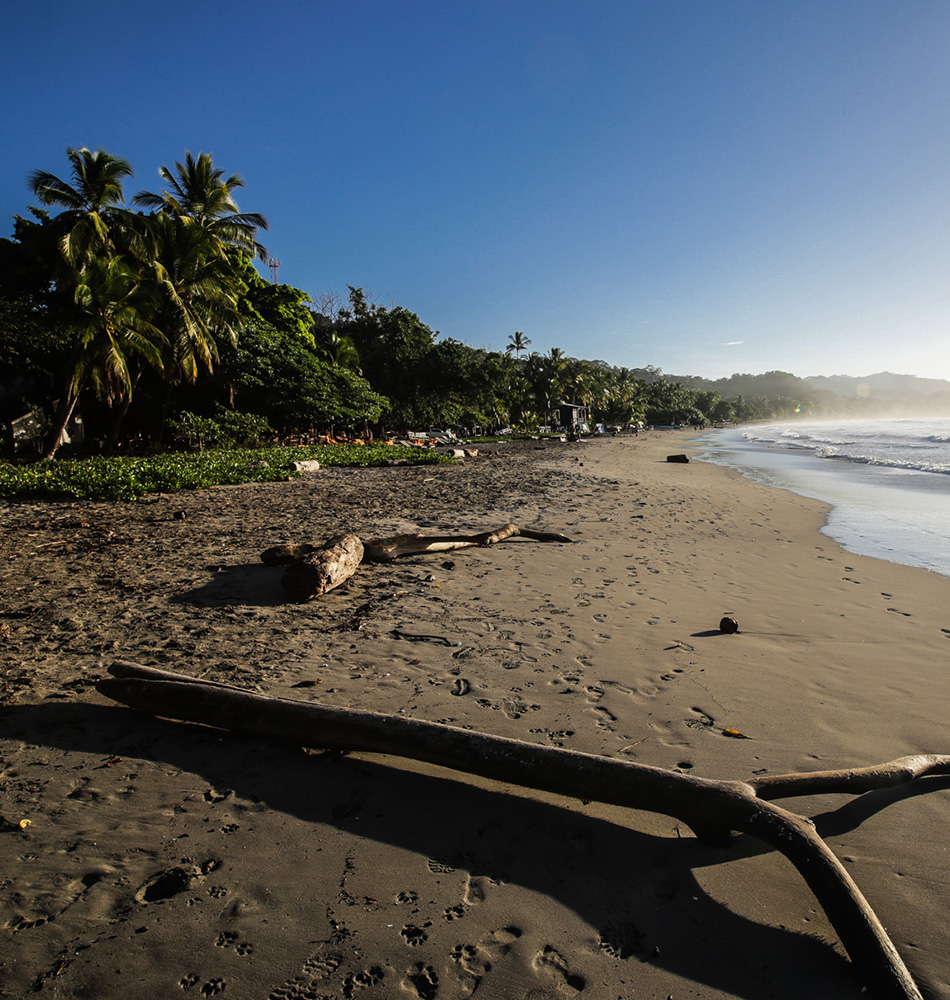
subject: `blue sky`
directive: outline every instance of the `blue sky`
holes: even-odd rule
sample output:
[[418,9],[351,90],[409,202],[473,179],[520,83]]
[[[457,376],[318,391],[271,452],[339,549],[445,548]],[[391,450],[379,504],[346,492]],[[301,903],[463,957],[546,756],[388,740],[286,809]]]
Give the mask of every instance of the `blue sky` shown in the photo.
[[531,349],[708,377],[781,369],[800,375],[892,371],[950,379],[950,4],[942,0],[610,0],[519,2],[436,0],[279,0],[209,5],[175,1],[57,0],[32,6],[6,1],[0,47],[8,91],[0,115],[7,150],[0,182],[3,236],[31,201],[26,176],[36,167],[67,176],[66,146],[100,148],[129,159],[137,172],[126,193],[159,188],[158,168],[192,152],[212,151],[217,166],[246,178],[239,205],[269,217],[264,243],[281,262],[280,279],[315,294],[361,285],[377,302],[407,306],[434,330],[476,346],[502,350],[516,329],[531,339]]

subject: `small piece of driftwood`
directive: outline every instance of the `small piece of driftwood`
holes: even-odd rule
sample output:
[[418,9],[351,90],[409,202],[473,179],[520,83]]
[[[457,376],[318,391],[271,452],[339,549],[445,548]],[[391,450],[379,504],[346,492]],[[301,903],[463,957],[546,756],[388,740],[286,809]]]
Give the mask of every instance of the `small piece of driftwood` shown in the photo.
[[722,841],[732,831],[748,833],[771,845],[793,862],[823,908],[869,992],[879,1000],[922,1000],[921,994],[886,931],[846,870],[817,832],[811,820],[772,804],[772,799],[832,792],[857,794],[929,776],[950,774],[950,755],[913,755],[873,767],[753,778],[734,781],[706,779],[633,762],[518,741],[404,717],[263,696],[242,689],[117,660],[110,668],[111,677],[98,682],[97,689],[108,697],[150,714],[209,725],[313,748],[380,753],[413,759],[528,787],[672,816],[686,823],[704,840]]
[[355,572],[361,562],[389,562],[404,556],[452,551],[466,548],[490,546],[515,537],[522,537],[536,541],[570,543],[572,539],[563,534],[518,527],[510,523],[495,531],[464,535],[429,536],[417,533],[363,541],[354,534],[341,535],[323,544],[305,543],[291,543],[270,547],[260,554],[263,563],[270,566],[288,564],[282,584],[295,600],[304,601],[320,596],[344,582]]

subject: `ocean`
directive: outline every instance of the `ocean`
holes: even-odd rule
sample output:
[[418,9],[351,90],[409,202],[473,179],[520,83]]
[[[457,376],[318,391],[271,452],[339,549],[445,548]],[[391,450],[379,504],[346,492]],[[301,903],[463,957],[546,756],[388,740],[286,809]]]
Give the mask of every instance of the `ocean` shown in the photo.
[[755,480],[829,503],[833,507],[823,531],[851,552],[927,569],[950,577],[950,418],[773,423],[710,431],[698,440],[707,449],[699,459],[731,467]]

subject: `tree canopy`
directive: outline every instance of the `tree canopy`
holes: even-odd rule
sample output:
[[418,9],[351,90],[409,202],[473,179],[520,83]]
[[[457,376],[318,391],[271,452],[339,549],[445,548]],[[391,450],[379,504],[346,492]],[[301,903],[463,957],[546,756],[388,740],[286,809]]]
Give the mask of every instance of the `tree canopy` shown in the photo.
[[192,154],[159,169],[162,190],[137,192],[127,208],[123,185],[134,175],[130,162],[102,150],[68,148],[66,178],[38,169],[28,178],[39,207],[30,208],[31,218],[16,217],[12,236],[0,240],[0,420],[28,412],[43,413],[50,429],[46,455],[54,455],[76,413],[81,413],[88,436],[109,447],[124,434],[146,445],[160,443],[165,420],[184,410],[198,416],[226,409],[265,421],[279,434],[332,426],[360,428],[370,423],[398,431],[440,425],[534,429],[557,423],[562,405],[586,406],[591,424],[700,424],[814,412],[824,397],[787,372],[710,381],[693,376],[669,377],[654,367],[616,368],[604,362],[570,357],[555,346],[546,354],[528,351],[532,341],[520,330],[510,334],[503,352],[474,348],[431,329],[411,309],[373,303],[360,286],[349,286],[345,303],[332,292],[317,297],[317,306],[303,290],[263,279],[252,262],[267,255],[256,235],[268,225],[262,214],[241,211],[234,198],[243,178],[220,169],[208,153]]

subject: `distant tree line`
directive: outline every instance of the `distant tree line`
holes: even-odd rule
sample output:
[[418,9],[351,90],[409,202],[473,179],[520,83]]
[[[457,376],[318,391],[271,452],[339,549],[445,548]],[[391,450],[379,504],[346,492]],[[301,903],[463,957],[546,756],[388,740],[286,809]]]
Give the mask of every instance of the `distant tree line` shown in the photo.
[[693,377],[667,378],[656,368],[629,369],[567,356],[557,347],[544,354],[529,351],[530,340],[516,330],[504,351],[485,351],[439,335],[403,306],[387,307],[369,301],[361,287],[350,287],[344,301],[329,293],[316,302],[300,289],[263,280],[253,264],[268,257],[257,236],[267,225],[263,215],[241,212],[233,197],[243,180],[216,168],[210,155],[185,153],[184,161],[159,168],[163,189],[136,193],[127,207],[123,185],[134,175],[130,164],[106,150],[67,149],[68,179],[38,169],[29,178],[38,205],[15,219],[12,237],[0,240],[0,418],[5,424],[9,449],[12,421],[29,412],[46,433],[42,456],[54,456],[80,413],[87,445],[108,452],[122,444],[154,449],[168,444],[168,429],[182,437],[182,416],[243,430],[245,437],[281,437],[327,429],[394,430],[440,426],[531,431],[556,424],[562,403],[587,407],[590,422],[624,426],[636,423],[693,425],[772,418],[816,410],[822,399],[801,380],[781,371],[712,382]]

